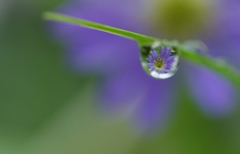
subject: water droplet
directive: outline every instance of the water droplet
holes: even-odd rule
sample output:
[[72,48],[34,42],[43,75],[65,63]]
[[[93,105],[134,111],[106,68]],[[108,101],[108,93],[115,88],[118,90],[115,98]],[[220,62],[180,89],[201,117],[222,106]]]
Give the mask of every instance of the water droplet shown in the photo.
[[203,42],[199,41],[185,41],[182,45],[185,50],[192,51],[202,55],[204,55],[208,54],[208,48]]
[[160,42],[156,42],[151,46],[141,46],[141,63],[143,68],[146,72],[148,74],[154,78],[159,79],[166,79],[171,77],[177,72],[178,68],[179,56],[177,48],[175,46],[171,45],[170,44],[166,46],[165,44],[163,45],[162,46]]

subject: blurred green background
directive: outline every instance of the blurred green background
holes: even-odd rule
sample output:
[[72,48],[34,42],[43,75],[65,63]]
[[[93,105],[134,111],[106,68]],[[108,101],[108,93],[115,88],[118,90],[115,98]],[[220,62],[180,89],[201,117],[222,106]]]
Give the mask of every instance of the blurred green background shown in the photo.
[[114,154],[184,154],[188,153],[199,154],[213,153],[220,154],[240,154],[240,114],[236,112],[232,116],[222,119],[210,119],[204,116],[194,104],[192,98],[186,93],[180,92],[181,98],[178,103],[178,108],[169,126],[163,131],[153,137],[141,137],[133,133],[134,130],[129,126],[129,121],[125,120],[114,121],[100,116],[95,107],[96,100],[92,97],[96,91],[95,87],[96,83],[96,77],[85,76],[80,74],[76,75],[69,71],[64,60],[64,51],[57,42],[54,42],[47,33],[44,21],[41,18],[42,12],[52,10],[64,1],[60,0],[17,0],[13,1],[5,0],[0,0],[0,114],[0,154]]

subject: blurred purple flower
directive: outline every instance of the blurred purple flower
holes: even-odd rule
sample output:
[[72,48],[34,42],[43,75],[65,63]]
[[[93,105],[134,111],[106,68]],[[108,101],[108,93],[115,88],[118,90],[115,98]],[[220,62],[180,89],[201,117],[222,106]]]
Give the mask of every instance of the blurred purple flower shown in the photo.
[[[102,99],[102,106],[110,112],[122,111],[131,108],[131,116],[134,122],[141,131],[155,130],[164,124],[171,117],[175,97],[175,90],[178,82],[177,78],[182,74],[185,78],[187,83],[200,108],[207,114],[213,117],[217,117],[229,114],[234,109],[237,98],[237,93],[233,87],[226,80],[215,74],[202,68],[190,66],[178,73],[173,77],[167,80],[156,80],[145,74],[139,62],[139,49],[135,43],[123,38],[97,31],[81,28],[73,25],[58,23],[52,23],[51,30],[55,36],[63,41],[66,48],[68,60],[71,67],[78,71],[89,73],[96,72],[104,76],[104,81],[100,87],[99,86]],[[120,1],[111,0],[97,1],[80,1],[76,0],[67,5],[64,5],[59,12],[72,16],[82,18],[112,26],[140,33],[148,34],[149,27],[142,17],[141,7],[140,3],[133,1],[129,2],[124,0]],[[219,13],[217,20],[212,28],[214,35],[206,36],[201,39],[210,47],[210,51],[217,56],[225,56],[233,61],[237,53],[230,53],[229,49],[231,49],[233,42],[239,42],[240,33],[236,34],[236,36],[232,36],[233,28],[240,30],[234,26],[239,24],[239,20],[228,18],[234,15],[229,12],[234,10],[238,11],[240,7],[228,4],[226,8],[225,5],[219,5]],[[169,69],[172,62],[171,58],[161,54],[160,56],[167,64],[165,69]],[[149,57],[149,65],[155,69],[158,69],[153,61],[158,59],[153,51],[153,58]],[[219,23],[227,20],[227,25],[225,26]],[[231,0],[227,3],[238,3],[238,1]],[[239,18],[240,14],[236,17]],[[231,38],[226,37],[231,36]]]

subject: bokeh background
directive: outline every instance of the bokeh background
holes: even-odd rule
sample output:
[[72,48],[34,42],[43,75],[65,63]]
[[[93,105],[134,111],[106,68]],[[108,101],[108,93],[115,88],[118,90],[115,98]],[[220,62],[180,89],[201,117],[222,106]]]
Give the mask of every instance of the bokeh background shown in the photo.
[[207,116],[199,109],[190,93],[188,88],[183,83],[178,83],[178,94],[174,93],[171,97],[178,95],[177,103],[173,117],[164,130],[159,130],[150,136],[137,134],[131,126],[131,121],[127,118],[115,118],[109,117],[101,113],[98,109],[98,102],[97,98],[98,90],[95,86],[101,81],[99,76],[95,75],[72,71],[69,67],[66,60],[66,51],[60,42],[53,38],[48,29],[46,22],[42,20],[41,15],[44,11],[52,11],[70,1],[56,0],[0,0],[0,154],[117,154],[184,154],[188,153],[201,154],[211,153],[224,154],[240,154],[240,114],[238,109],[226,117],[216,118],[212,118]]

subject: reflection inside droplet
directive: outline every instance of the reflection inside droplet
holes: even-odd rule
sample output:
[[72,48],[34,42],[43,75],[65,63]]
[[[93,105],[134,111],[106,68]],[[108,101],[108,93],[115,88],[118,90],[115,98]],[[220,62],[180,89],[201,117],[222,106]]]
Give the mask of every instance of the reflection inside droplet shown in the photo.
[[142,66],[147,73],[148,74],[153,77],[157,79],[165,79],[169,78],[175,74],[178,68],[179,56],[177,51],[178,50],[171,46],[161,46],[160,43],[156,42],[151,46],[142,46],[141,49],[141,60]]

